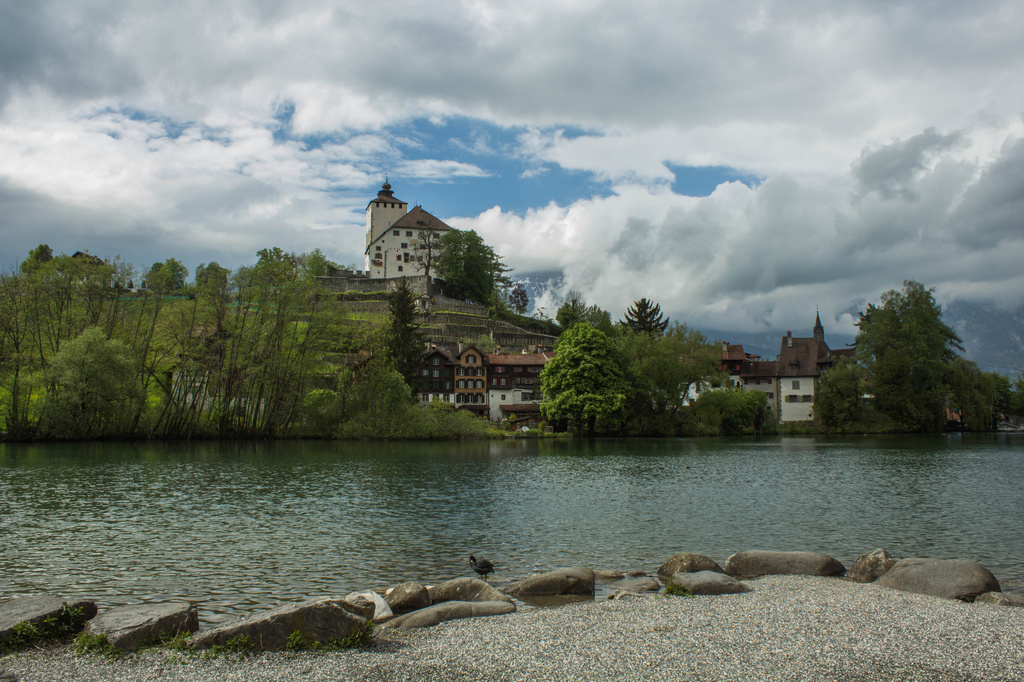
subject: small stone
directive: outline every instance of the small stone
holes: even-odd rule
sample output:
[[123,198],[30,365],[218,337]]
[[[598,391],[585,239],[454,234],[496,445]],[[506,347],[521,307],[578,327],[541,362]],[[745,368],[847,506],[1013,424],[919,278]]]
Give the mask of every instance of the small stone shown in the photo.
[[595,590],[595,575],[591,569],[582,567],[560,569],[531,577],[511,585],[506,592],[511,595],[524,595],[528,596],[593,594]]
[[673,575],[670,580],[670,585],[680,585],[694,595],[713,595],[736,594],[750,592],[752,588],[731,576],[711,571],[700,571],[698,572],[679,572]]
[[385,600],[391,608],[394,613],[399,614],[426,608],[432,605],[432,601],[427,589],[417,582],[409,581],[397,586],[386,595]]
[[986,592],[975,598],[975,603],[988,604],[1003,606],[1024,607],[1024,595],[1014,593],[992,592]]
[[848,578],[856,582],[874,582],[895,565],[896,562],[885,549],[877,549],[862,555],[856,559],[847,574]]
[[673,574],[680,572],[695,572],[708,570],[720,573],[726,572],[713,560],[701,553],[676,553],[666,561],[657,571],[659,577],[664,581],[668,582]]

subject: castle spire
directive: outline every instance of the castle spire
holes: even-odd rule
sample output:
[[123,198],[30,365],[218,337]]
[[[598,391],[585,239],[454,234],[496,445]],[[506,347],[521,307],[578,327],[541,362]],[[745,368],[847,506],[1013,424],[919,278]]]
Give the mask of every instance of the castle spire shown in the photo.
[[817,340],[823,342],[824,340],[824,332],[823,327],[820,320],[820,316],[816,310],[816,321],[813,330],[813,337]]

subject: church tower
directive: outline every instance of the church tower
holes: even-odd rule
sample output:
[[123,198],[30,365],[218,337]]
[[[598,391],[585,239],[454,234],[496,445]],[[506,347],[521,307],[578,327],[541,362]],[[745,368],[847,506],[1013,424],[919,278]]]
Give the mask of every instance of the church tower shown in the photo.
[[820,320],[820,315],[816,312],[816,321],[813,330],[813,337],[820,342],[824,342],[824,332],[823,327]]
[[395,197],[390,184],[386,179],[376,197],[370,201],[366,209],[366,249],[365,253],[366,269],[367,273],[384,268],[383,260],[384,252],[380,247],[382,243],[382,238],[392,226],[396,222],[407,213],[408,204]]

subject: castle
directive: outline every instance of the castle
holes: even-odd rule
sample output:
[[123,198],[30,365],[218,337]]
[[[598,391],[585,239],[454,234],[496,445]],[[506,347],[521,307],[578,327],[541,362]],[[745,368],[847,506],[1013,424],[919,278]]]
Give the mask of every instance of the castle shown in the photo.
[[375,198],[370,201],[366,209],[366,227],[365,272],[370,279],[391,279],[424,275],[429,276],[440,253],[439,241],[442,236],[453,228],[418,206],[408,211],[408,203],[395,197],[391,186],[386,180]]

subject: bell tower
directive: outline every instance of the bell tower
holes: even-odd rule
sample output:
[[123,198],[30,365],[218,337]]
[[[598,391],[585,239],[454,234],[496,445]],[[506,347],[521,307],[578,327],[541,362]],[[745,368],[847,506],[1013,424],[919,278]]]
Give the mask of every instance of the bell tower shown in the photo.
[[387,240],[387,233],[393,224],[407,213],[408,203],[395,197],[387,177],[376,197],[370,201],[366,209],[366,245],[365,256],[367,273],[371,273],[383,267],[382,255],[387,249],[381,248]]

